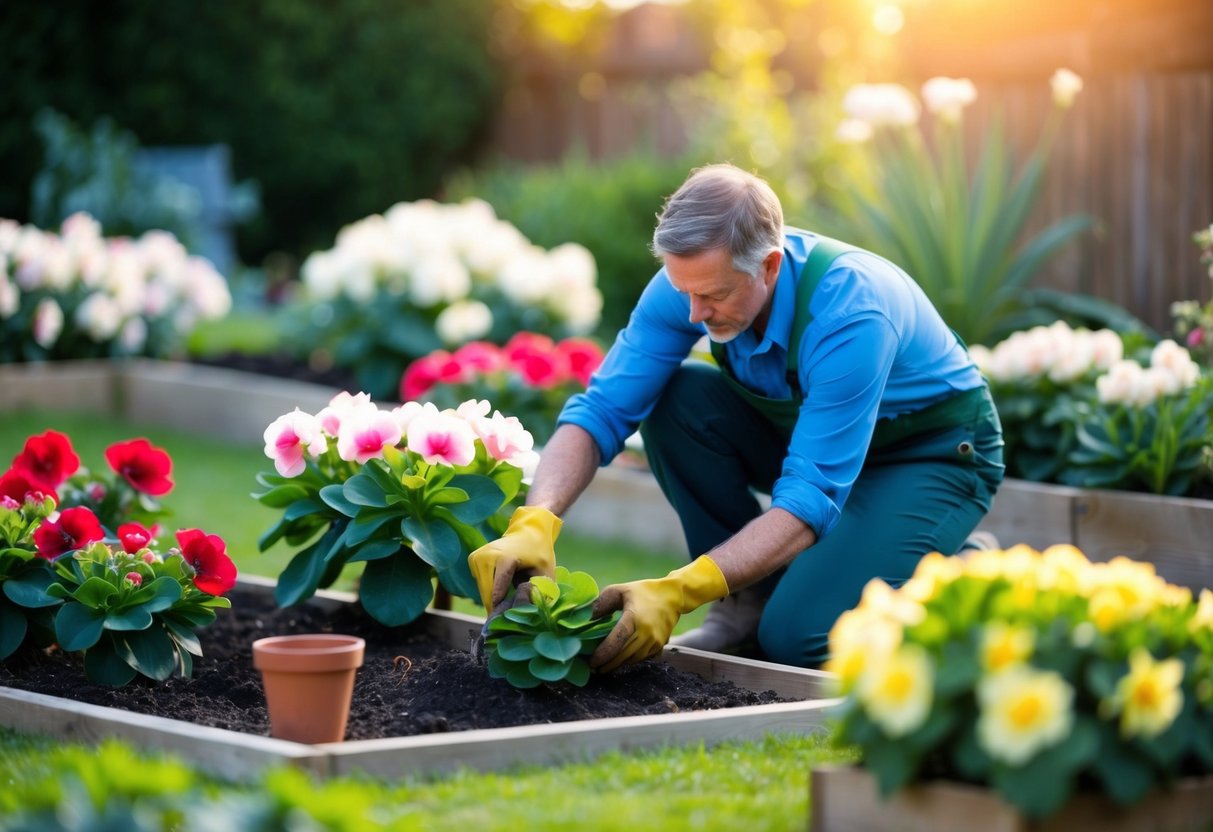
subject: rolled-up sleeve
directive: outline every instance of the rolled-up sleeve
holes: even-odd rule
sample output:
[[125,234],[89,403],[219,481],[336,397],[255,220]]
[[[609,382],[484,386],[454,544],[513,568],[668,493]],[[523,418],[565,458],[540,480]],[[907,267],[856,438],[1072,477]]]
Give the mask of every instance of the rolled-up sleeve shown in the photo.
[[847,498],[863,464],[871,440],[881,399],[898,349],[898,334],[889,320],[877,312],[869,312],[834,323],[809,328],[817,331],[811,340],[808,331],[801,347],[800,379],[805,395],[781,473],[772,491],[772,506],[788,511],[812,527],[819,538],[827,536],[838,521]]
[[626,328],[620,332],[585,392],[572,396],[565,405],[558,419],[558,424],[573,424],[585,429],[599,446],[602,466],[608,464],[622,449],[625,441],[649,414],[669,379],[703,333],[702,327],[697,328],[689,322],[689,302],[670,285],[663,268],[650,281],[633,312]]

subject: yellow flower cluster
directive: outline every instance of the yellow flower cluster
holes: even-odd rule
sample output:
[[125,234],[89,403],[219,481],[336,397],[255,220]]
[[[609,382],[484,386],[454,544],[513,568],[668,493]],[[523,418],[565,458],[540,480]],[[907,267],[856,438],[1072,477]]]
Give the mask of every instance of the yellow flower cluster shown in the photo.
[[[1152,565],[1118,557],[1106,563],[1092,563],[1075,547],[1061,544],[1039,552],[1025,546],[949,557],[934,553],[923,558],[912,578],[896,591],[878,579],[868,585],[858,606],[840,617],[830,635],[831,657],[825,668],[836,674],[839,687],[890,740],[906,736],[921,728],[932,714],[941,665],[961,652],[972,657],[974,682],[968,688],[977,709],[976,739],[989,758],[1017,767],[1070,736],[1084,680],[1064,676],[1058,650],[1074,658],[1074,666],[1093,656],[1125,671],[1102,691],[1086,690],[1086,702],[1097,702],[1097,718],[1118,725],[1121,737],[1150,739],[1168,730],[1184,708],[1184,673],[1200,674],[1193,687],[1204,705],[1213,705],[1213,594],[1204,589],[1196,602],[1189,590],[1170,585],[1156,574]],[[1191,643],[1203,657],[1190,670],[1175,654]],[[1041,656],[1043,639],[1049,639],[1049,657]]]

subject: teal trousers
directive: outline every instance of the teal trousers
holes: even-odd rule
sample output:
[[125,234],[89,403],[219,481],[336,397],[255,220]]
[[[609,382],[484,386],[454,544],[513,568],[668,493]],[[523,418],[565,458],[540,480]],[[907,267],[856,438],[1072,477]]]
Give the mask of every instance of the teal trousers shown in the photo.
[[[833,530],[755,588],[769,595],[757,637],[766,659],[811,668],[828,658],[828,632],[840,614],[858,604],[864,585],[876,576],[897,587],[910,577],[921,556],[933,551],[954,554],[984,516],[1003,477],[1002,434],[992,401],[987,398],[957,425],[938,429],[869,453]],[[787,451],[788,435],[732,390],[717,367],[690,362],[677,371],[641,430],[650,465],[664,493],[679,516],[692,558],[721,544],[762,512],[755,492],[770,493]]]

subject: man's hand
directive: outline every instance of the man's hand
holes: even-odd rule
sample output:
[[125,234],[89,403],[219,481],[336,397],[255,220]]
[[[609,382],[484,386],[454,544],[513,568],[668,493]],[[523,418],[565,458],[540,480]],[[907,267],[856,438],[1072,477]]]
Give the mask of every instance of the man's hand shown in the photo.
[[708,555],[702,555],[689,565],[673,571],[663,578],[644,580],[608,586],[602,591],[593,608],[593,617],[600,618],[620,609],[623,613],[616,625],[590,658],[591,668],[608,673],[624,664],[638,662],[659,654],[667,642],[680,616],[704,604],[724,597],[730,592],[727,583],[717,564]]
[[491,610],[505,598],[515,578],[528,578],[538,574],[554,578],[555,568],[554,544],[563,522],[547,509],[535,506],[523,506],[516,509],[505,532],[500,538],[481,547],[469,555],[469,568],[476,582],[485,610]]

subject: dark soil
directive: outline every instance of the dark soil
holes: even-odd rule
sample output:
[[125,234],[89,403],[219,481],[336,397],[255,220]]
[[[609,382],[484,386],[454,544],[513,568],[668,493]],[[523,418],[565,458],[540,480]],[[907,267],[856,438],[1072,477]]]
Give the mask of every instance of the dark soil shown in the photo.
[[415,627],[386,628],[370,619],[357,605],[348,605],[330,615],[308,605],[280,610],[265,595],[238,588],[231,593],[232,610],[220,610],[217,621],[199,632],[205,656],[196,659],[192,678],[153,682],[141,676],[122,689],[99,687],[86,681],[80,657],[55,650],[24,649],[0,666],[0,685],[252,734],[269,735],[261,678],[251,663],[251,642],[265,636],[310,632],[331,632],[361,636],[367,643],[364,665],[358,671],[346,739],[364,739],[742,706],[786,701],[769,692],[759,694],[726,682],[710,682],[659,662],[646,662],[603,675],[593,675],[585,688],[565,686],[520,690],[492,677],[470,654],[438,643]]

